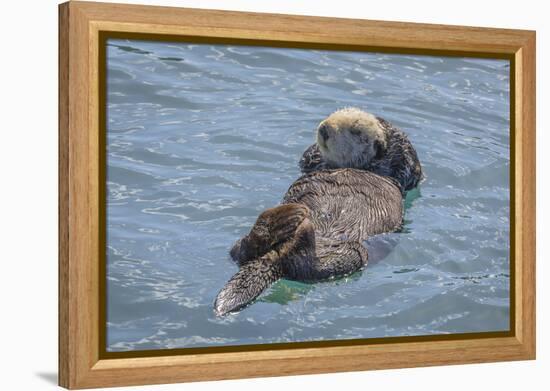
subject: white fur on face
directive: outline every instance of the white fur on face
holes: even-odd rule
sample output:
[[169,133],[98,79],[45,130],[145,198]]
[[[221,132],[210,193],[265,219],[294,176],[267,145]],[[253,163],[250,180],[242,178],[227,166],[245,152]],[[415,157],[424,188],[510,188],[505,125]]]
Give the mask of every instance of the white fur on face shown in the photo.
[[[334,167],[348,167],[361,168],[366,166],[376,154],[375,142],[377,142],[385,148],[386,144],[386,139],[384,130],[374,115],[355,108],[346,108],[335,112],[319,124],[317,131],[317,142],[324,158]],[[328,137],[325,141],[321,133],[321,127]]]

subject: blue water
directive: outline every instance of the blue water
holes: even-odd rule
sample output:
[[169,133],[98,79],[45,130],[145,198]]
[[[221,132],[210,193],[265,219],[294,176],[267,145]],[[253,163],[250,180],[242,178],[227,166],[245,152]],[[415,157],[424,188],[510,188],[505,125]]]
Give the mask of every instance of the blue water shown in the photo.
[[[107,347],[109,351],[139,350],[320,340],[507,330],[509,326],[509,164],[509,62],[497,60],[236,46],[108,40],[107,179],[108,202],[107,233]],[[216,319],[211,308],[216,294],[238,269],[227,256],[232,243],[251,228],[259,212],[278,203],[291,183],[300,175],[297,163],[304,149],[313,142],[315,126],[335,109],[354,105],[386,118],[406,132],[417,149],[427,179],[407,197],[404,231],[369,239],[370,265],[363,271],[341,280],[310,284],[282,280],[273,285],[259,300],[239,313]]]

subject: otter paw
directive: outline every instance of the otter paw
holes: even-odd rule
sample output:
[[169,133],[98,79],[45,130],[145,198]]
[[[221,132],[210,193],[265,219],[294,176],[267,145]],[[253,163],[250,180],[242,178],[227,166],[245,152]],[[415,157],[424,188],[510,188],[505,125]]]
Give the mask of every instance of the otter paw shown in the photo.
[[238,240],[230,251],[231,258],[241,266],[256,258],[260,257],[292,238],[300,225],[309,215],[309,210],[306,206],[299,204],[287,204],[264,210],[257,219],[249,234]]
[[259,217],[255,225],[250,234],[250,238],[256,235],[266,242],[271,247],[275,246],[288,240],[294,236],[297,229],[309,215],[309,210],[305,205],[299,204],[284,204],[264,211]]

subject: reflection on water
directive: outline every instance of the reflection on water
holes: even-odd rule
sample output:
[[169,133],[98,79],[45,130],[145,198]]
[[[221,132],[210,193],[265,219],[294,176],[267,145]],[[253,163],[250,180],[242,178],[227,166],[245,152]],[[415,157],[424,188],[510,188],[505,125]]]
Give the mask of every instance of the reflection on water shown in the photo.
[[[108,44],[108,213],[107,288],[108,350],[114,351],[317,340],[507,330],[509,321],[509,70],[508,61],[400,55],[110,40]],[[405,224],[401,232],[374,237],[367,241],[371,261],[365,270],[344,279],[312,284],[281,280],[272,286],[256,303],[237,314],[220,319],[213,315],[212,304],[216,294],[237,269],[227,255],[233,242],[248,231],[262,209],[276,205],[299,172],[297,162],[304,149],[313,142],[315,125],[330,113],[345,106],[356,106],[381,115],[406,131],[419,152],[427,178],[420,188],[407,194]]]

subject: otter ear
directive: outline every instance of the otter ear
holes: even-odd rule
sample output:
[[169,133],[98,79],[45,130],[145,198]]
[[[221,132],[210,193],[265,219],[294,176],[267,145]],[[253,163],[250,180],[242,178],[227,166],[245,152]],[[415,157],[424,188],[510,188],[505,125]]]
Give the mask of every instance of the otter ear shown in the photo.
[[386,151],[386,147],[384,143],[383,142],[379,140],[375,140],[374,143],[375,155],[375,159],[381,159]]

